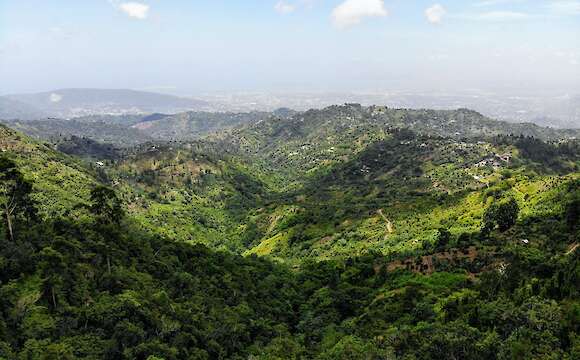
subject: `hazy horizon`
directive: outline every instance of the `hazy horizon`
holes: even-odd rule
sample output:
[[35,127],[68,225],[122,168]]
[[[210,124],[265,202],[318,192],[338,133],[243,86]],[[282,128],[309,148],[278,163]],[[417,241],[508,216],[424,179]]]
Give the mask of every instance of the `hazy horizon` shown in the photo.
[[580,1],[560,0],[399,1],[365,0],[278,0],[235,3],[223,1],[124,1],[112,0],[64,1],[0,1],[0,94],[37,92],[65,88],[123,88],[190,96],[201,94],[250,92],[277,93],[366,93],[394,91],[463,93],[472,90],[505,94],[580,94]]
[[580,96],[580,91],[568,91],[555,89],[551,90],[545,89],[534,90],[526,89],[515,90],[511,88],[491,90],[468,88],[451,90],[443,89],[429,89],[395,88],[352,90],[339,90],[306,89],[302,90],[298,89],[277,90],[259,89],[241,89],[188,92],[182,92],[177,89],[163,88],[155,88],[103,87],[77,86],[75,87],[65,87],[53,88],[47,87],[17,92],[1,92],[0,96],[26,95],[46,93],[58,93],[59,91],[72,90],[133,91],[186,98],[195,98],[227,96],[257,96],[261,95],[284,96],[305,96],[309,95],[332,96],[384,96],[407,95],[442,97],[449,96],[463,96],[467,97],[490,96],[501,96],[511,98],[531,98],[544,96],[554,98],[567,98]]

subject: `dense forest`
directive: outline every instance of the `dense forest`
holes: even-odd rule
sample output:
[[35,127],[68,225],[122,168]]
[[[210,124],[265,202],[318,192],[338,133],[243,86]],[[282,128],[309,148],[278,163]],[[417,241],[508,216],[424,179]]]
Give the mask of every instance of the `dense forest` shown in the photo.
[[[122,148],[98,142],[86,135],[68,136],[47,144],[0,125],[0,202],[3,220],[0,226],[0,359],[575,359],[580,358],[580,146],[568,133],[534,127],[534,134],[521,133],[492,122],[478,122],[470,111],[434,112],[349,105],[252,121],[245,114],[216,133],[180,141],[131,142]],[[179,116],[183,129],[197,128],[201,116]]]

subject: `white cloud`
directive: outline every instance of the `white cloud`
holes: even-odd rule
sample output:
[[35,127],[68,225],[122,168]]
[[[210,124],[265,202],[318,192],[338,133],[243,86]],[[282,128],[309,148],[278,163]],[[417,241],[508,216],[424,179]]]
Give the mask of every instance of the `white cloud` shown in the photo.
[[425,10],[425,15],[428,21],[433,24],[440,24],[443,18],[446,14],[446,10],[445,9],[442,5],[438,4],[434,4],[434,5],[430,7]]
[[110,3],[130,17],[142,20],[147,19],[150,7],[146,4],[138,2],[120,2],[116,0],[110,0]]
[[59,94],[55,93],[51,93],[49,97],[49,100],[54,103],[56,103],[60,102],[63,98],[63,96]]
[[365,17],[384,17],[388,15],[388,13],[384,5],[384,0],[346,0],[335,8],[332,12],[332,19],[335,25],[339,28],[346,28],[360,23]]
[[278,13],[283,14],[287,14],[291,13],[295,11],[295,6],[284,1],[279,1],[274,7],[274,8]]

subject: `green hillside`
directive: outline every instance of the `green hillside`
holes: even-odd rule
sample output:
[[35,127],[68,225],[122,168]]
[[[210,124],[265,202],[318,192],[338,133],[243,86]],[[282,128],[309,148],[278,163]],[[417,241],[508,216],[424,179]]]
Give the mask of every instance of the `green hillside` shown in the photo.
[[113,166],[109,172],[111,179],[126,199],[129,212],[141,226],[151,232],[171,239],[205,244],[238,252],[243,251],[242,237],[243,221],[247,212],[255,208],[267,191],[265,186],[245,164],[222,153],[211,144],[199,142],[186,145],[172,144],[174,145],[151,144],[140,147]]
[[57,217],[69,213],[76,204],[88,201],[90,190],[97,182],[98,175],[96,169],[92,170],[80,161],[55,150],[44,144],[29,138],[0,124],[0,151],[18,164],[27,178],[33,182],[35,191],[34,196],[38,204],[38,210],[46,217]]
[[320,173],[305,183],[300,189],[287,191],[250,217],[260,230],[262,238],[254,243],[249,253],[289,258],[350,256],[372,250],[384,253],[417,251],[425,244],[433,241],[439,228],[446,228],[456,236],[473,233],[481,228],[483,211],[492,199],[515,197],[523,213],[528,216],[545,215],[546,209],[562,208],[549,194],[560,192],[566,184],[578,178],[579,152],[569,158],[561,155],[561,161],[570,168],[560,176],[552,171],[540,173],[531,170],[532,162],[521,155],[518,147],[477,142],[461,142],[420,137],[403,140],[399,132],[368,147],[353,159]]
[[265,119],[190,142],[150,142],[120,150],[105,158],[109,147],[74,137],[59,147],[75,157],[0,125],[0,209],[4,217],[0,227],[0,359],[574,359],[580,357],[580,147],[572,132],[493,122],[465,109],[453,112],[413,111],[349,105]]
[[85,119],[62,120],[56,119],[29,121],[3,121],[6,125],[16,130],[23,132],[32,137],[42,140],[54,142],[58,142],[65,138],[73,136],[78,137],[85,137],[100,142],[113,144],[117,146],[134,146],[152,140],[149,136],[125,124],[114,123],[104,120]]
[[274,117],[256,124],[235,129],[217,138],[226,146],[235,146],[261,168],[268,169],[275,168],[283,186],[291,185],[294,181],[301,182],[305,175],[310,176],[337,164],[350,160],[369,145],[386,138],[388,133],[396,129],[406,129],[422,136],[444,137],[459,141],[463,139],[486,138],[501,135],[522,135],[545,141],[579,138],[580,134],[579,130],[558,130],[527,124],[515,124],[488,119],[476,112],[468,110],[445,111],[396,109],[375,106],[365,107],[355,104],[347,104],[340,106],[333,106],[320,110],[311,110],[284,118]]
[[138,129],[152,138],[159,140],[171,141],[172,140],[194,140],[214,132],[233,128],[241,125],[245,125],[269,118],[272,114],[265,112],[234,113],[186,112],[173,115],[157,116],[151,116],[134,125],[133,128]]
[[5,120],[0,117],[0,121],[10,127],[35,138],[59,143],[64,138],[74,137],[89,138],[96,141],[126,148],[139,145],[151,141],[190,141],[201,138],[210,134],[257,122],[271,117],[273,113],[265,112],[233,113],[185,112],[169,115],[159,113],[138,115],[97,115],[77,117],[69,120],[54,118],[47,118],[40,120]]

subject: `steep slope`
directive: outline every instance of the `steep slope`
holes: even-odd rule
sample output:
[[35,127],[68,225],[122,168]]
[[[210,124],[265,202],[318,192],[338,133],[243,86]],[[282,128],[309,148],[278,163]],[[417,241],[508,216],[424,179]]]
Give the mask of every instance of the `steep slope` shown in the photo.
[[109,171],[110,176],[127,200],[129,212],[144,229],[171,239],[206,244],[216,248],[222,248],[241,253],[245,248],[246,241],[243,237],[243,220],[248,210],[255,208],[267,191],[266,186],[248,166],[223,152],[223,149],[213,147],[211,143],[196,142],[188,144],[149,144],[136,148],[113,166]]
[[7,156],[18,163],[26,177],[34,182],[34,197],[40,205],[39,209],[43,217],[58,217],[70,212],[76,204],[88,201],[89,191],[97,182],[97,172],[88,168],[79,161],[55,150],[44,144],[33,140],[0,124],[0,154]]

